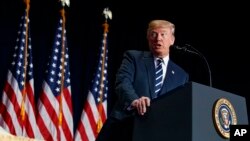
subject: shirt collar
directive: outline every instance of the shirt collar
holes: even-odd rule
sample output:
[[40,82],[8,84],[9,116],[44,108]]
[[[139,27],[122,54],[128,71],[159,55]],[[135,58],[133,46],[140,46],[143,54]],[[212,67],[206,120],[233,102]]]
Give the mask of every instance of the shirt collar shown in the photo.
[[[163,64],[166,65],[168,64],[169,59],[169,55],[165,56],[167,57],[161,58],[163,60]],[[160,59],[158,57],[154,57],[155,62],[157,59]]]

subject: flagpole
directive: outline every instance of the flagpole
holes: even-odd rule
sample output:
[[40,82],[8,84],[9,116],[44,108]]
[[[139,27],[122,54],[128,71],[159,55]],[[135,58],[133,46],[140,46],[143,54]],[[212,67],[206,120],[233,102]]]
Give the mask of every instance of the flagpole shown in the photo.
[[64,38],[65,26],[66,19],[65,16],[65,11],[64,6],[60,11],[62,19],[62,30],[61,35],[62,39],[61,37],[62,41],[62,49],[61,53],[62,55],[61,60],[62,58],[61,65],[62,67],[61,72],[62,76],[61,79],[60,83],[61,81],[61,86],[60,91],[61,89],[60,93],[61,92],[59,99],[59,126],[63,125],[62,124],[62,117],[63,119],[62,111],[63,113],[62,104],[63,91],[64,85],[64,81],[65,65],[65,36]]
[[[26,21],[26,29],[25,36],[26,34],[25,39],[25,45],[24,60],[24,84],[22,92],[21,91],[22,95],[21,109],[20,113],[22,121],[22,125],[25,119],[25,108],[26,92],[26,86],[27,70],[27,57],[28,43],[28,39],[29,39],[28,35],[29,29],[28,30],[29,26],[28,27],[29,23],[29,16],[30,4],[30,0],[25,0],[26,8],[26,17],[24,17]],[[22,126],[22,131],[23,129],[23,124]]]
[[112,19],[112,15],[110,10],[107,8],[105,8],[103,13],[105,17],[105,21],[103,25],[102,24],[103,28],[103,41],[104,39],[103,44],[103,48],[104,46],[103,52],[104,50],[102,57],[101,77],[101,81],[99,82],[101,82],[100,89],[101,93],[100,96],[100,100],[98,104],[99,120],[98,118],[97,125],[97,133],[99,133],[103,125],[102,119],[101,116],[103,111],[102,109],[102,105],[104,92],[103,88],[104,90],[104,78],[103,80],[104,76],[105,59],[107,55],[106,49],[107,47],[107,35],[109,30],[109,26],[108,21],[107,23],[108,18]]
[[62,59],[61,63],[62,67],[61,74],[62,74],[61,81],[62,84],[61,85],[60,91],[61,93],[59,97],[59,112],[58,123],[60,127],[62,124],[62,117],[63,119],[62,111],[63,113],[62,104],[62,98],[63,94],[64,82],[65,61],[65,39],[64,35],[65,29],[65,25],[66,21],[65,12],[64,6],[66,5],[68,6],[70,5],[70,1],[68,0],[60,0],[62,5],[62,9],[60,11],[62,19],[62,30],[61,34],[62,44],[62,52],[61,50],[62,55],[61,59]]

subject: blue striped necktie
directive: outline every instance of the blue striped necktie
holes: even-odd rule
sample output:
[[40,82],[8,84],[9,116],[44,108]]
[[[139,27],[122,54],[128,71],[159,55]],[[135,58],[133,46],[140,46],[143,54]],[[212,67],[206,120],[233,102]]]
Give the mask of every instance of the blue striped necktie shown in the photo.
[[155,77],[155,96],[152,98],[156,98],[158,95],[161,89],[162,85],[163,74],[163,70],[162,66],[163,60],[161,59],[157,59],[156,62]]

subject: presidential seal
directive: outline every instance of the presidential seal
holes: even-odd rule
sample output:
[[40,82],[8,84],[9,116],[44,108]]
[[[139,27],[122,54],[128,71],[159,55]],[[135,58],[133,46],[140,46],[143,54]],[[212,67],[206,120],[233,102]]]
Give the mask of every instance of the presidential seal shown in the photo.
[[237,123],[237,119],[235,111],[233,106],[228,100],[224,98],[220,98],[215,102],[213,110],[213,116],[214,124],[216,129],[222,137],[227,138],[231,137],[230,136],[230,125],[236,125]]

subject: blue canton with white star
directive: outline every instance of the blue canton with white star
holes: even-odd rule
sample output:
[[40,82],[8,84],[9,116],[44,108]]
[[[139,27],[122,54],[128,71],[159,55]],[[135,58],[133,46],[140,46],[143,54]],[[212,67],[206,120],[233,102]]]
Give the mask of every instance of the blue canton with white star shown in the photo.
[[[53,47],[52,51],[52,55],[50,58],[50,63],[49,61],[47,72],[46,70],[47,76],[46,81],[50,87],[52,91],[55,96],[60,95],[61,91],[61,87],[62,85],[61,80],[63,75],[62,73],[64,70],[64,88],[68,87],[70,84],[70,79],[69,62],[69,58],[67,45],[66,36],[66,30],[63,31],[65,31],[63,35],[64,35],[64,41],[65,51],[64,56],[63,56],[62,47],[62,23],[63,23],[61,18],[57,29]],[[64,61],[64,69],[62,72],[63,66],[62,61],[63,63]],[[62,58],[63,57],[64,57],[64,59]]]
[[[13,57],[13,61],[12,61],[10,70],[12,73],[13,77],[15,77],[17,81],[20,90],[22,90],[24,88],[25,82],[24,82],[26,79],[26,82],[33,78],[33,67],[32,58],[31,41],[29,23],[29,18],[28,21],[28,26],[26,23],[26,19],[29,17],[26,17],[26,13],[25,11],[25,16],[21,17],[22,22],[21,22],[19,26],[18,37],[17,37],[15,49]],[[26,36],[28,36],[27,51],[26,53]],[[28,31],[28,33],[26,33],[26,28]],[[25,62],[25,58],[27,58],[26,63]],[[26,75],[25,72],[25,68],[26,70]]]

